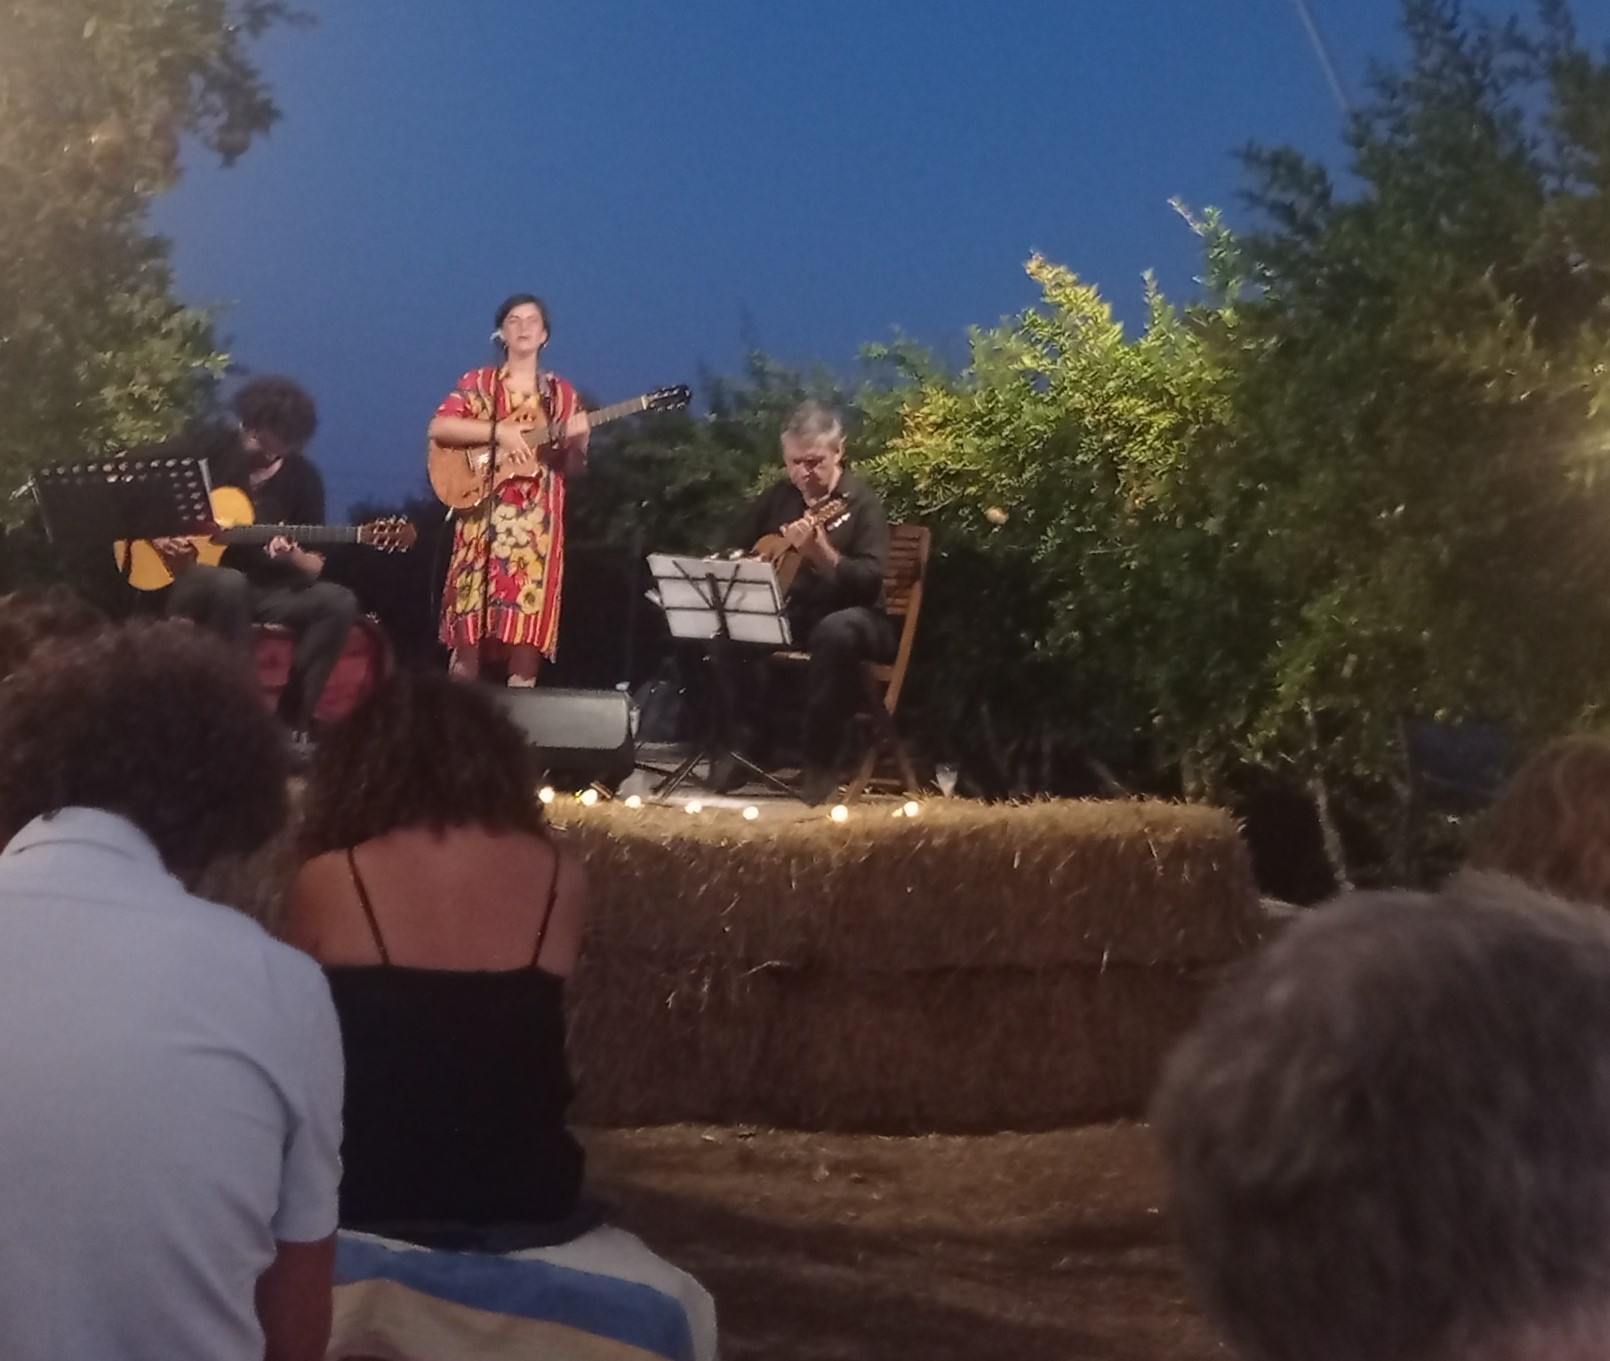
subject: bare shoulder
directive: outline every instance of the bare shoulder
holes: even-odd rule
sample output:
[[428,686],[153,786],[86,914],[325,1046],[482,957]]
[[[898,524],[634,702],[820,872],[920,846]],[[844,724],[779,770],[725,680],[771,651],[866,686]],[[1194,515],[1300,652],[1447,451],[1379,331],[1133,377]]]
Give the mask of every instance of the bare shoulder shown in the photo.
[[328,852],[309,859],[298,870],[292,883],[284,935],[288,942],[317,958],[321,957],[321,947],[327,944],[347,881],[344,858],[339,852]]
[[537,963],[547,971],[566,978],[574,969],[580,956],[587,912],[588,878],[582,857],[557,838],[549,842],[556,859],[553,908]]
[[325,960],[343,932],[353,880],[346,864],[346,854],[340,850],[329,850],[304,862],[291,883],[290,909],[285,920],[285,939],[318,960]]

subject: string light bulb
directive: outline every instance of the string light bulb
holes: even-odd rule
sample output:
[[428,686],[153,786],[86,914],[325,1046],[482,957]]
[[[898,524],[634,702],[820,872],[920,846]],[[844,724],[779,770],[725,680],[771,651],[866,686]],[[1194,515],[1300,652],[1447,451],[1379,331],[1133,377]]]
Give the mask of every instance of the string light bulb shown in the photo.
[[696,814],[702,811],[703,805],[701,801],[694,799],[687,802],[684,806],[685,812],[689,814]]
[[599,796],[598,792],[595,788],[589,787],[581,792],[579,799],[582,805],[589,807],[593,806],[598,802]]
[[760,814],[759,807],[752,805],[748,805],[742,811],[742,817],[748,821],[753,821],[759,818]]
[[907,800],[902,806],[901,811],[907,818],[914,818],[918,817],[921,810],[919,803],[915,800]]
[[845,804],[836,804],[830,809],[828,817],[835,823],[843,823],[847,821],[849,817],[849,810]]
[[643,805],[642,797],[636,794],[631,794],[623,801],[626,808],[635,810],[640,809]]
[[552,804],[556,798],[555,790],[550,786],[543,786],[538,792],[539,801],[545,805]]

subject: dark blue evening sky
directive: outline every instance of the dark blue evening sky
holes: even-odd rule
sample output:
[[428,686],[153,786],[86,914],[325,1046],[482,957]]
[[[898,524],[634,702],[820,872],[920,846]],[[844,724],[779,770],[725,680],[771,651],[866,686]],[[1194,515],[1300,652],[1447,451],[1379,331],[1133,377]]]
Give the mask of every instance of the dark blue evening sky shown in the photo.
[[[899,329],[958,358],[967,325],[989,324],[1034,300],[1021,264],[1035,248],[1077,270],[1134,320],[1144,271],[1153,267],[1171,295],[1191,293],[1197,244],[1167,200],[1234,207],[1240,174],[1232,153],[1247,141],[1286,142],[1336,162],[1340,118],[1291,0],[1001,0],[995,5],[939,0],[592,0],[302,0],[318,23],[274,33],[257,50],[285,116],[272,133],[227,171],[194,154],[185,181],[157,207],[156,225],[173,237],[180,288],[187,300],[219,306],[229,350],[245,368],[293,374],[316,395],[324,421],[312,451],[327,474],[334,511],[360,498],[393,497],[421,483],[423,426],[459,372],[485,360],[493,307],[508,292],[530,289],[548,298],[555,323],[546,361],[603,403],[740,363],[746,335],[785,360],[850,367],[859,346]],[[1357,94],[1368,59],[1400,53],[1396,0],[1310,0],[1345,79]]]

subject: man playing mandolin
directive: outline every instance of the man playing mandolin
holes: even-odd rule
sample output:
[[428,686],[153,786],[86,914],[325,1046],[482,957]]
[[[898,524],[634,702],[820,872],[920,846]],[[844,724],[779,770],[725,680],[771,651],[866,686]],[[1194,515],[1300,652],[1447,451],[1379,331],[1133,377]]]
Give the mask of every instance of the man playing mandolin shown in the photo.
[[[890,530],[877,493],[844,465],[844,429],[837,413],[819,402],[807,401],[796,408],[781,436],[786,475],[762,493],[747,513],[736,542],[745,549],[774,534],[799,555],[799,566],[788,589],[786,605],[794,640],[809,651],[803,714],[804,797],[813,802],[823,801],[838,784],[838,765],[848,726],[855,712],[860,664],[890,660],[895,649],[895,631],[884,609],[883,585]],[[727,783],[725,771],[716,771],[716,783]]]
[[[168,615],[188,618],[248,650],[253,621],[287,625],[296,635],[290,677],[281,698],[280,715],[297,738],[305,741],[316,706],[360,610],[355,595],[343,586],[320,580],[325,557],[280,537],[261,547],[232,544],[218,567],[196,562],[196,547],[188,538],[157,540],[154,545],[175,577],[166,605]],[[318,424],[312,396],[289,378],[261,375],[242,386],[231,401],[239,426],[206,428],[163,446],[160,452],[206,459],[213,487],[235,487],[247,493],[259,524],[321,524],[325,517],[325,488],[316,466],[301,452]]]

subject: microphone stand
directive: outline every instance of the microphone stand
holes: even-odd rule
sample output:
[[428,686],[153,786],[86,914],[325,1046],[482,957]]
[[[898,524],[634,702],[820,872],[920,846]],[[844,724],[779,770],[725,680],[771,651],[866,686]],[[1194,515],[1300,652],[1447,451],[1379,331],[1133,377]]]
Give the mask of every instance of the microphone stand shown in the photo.
[[480,676],[482,655],[489,635],[490,622],[491,564],[494,531],[494,498],[497,493],[498,444],[496,439],[499,424],[500,398],[505,390],[501,365],[495,373],[491,391],[491,404],[487,474],[487,496],[483,502],[484,508],[481,593],[479,638],[476,644],[476,676]]
[[638,576],[644,554],[644,531],[641,520],[641,512],[648,502],[639,502],[633,510],[630,556],[627,568],[627,590],[622,661],[622,685],[629,696],[634,682],[635,642],[635,628],[641,584]]

